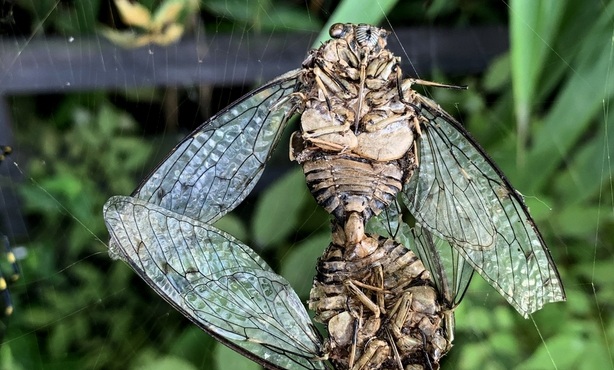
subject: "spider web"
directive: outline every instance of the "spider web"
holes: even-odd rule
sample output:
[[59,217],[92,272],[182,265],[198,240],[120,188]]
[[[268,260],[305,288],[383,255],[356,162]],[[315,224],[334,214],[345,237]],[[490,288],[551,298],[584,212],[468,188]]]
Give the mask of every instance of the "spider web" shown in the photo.
[[[2,321],[8,325],[0,350],[0,368],[6,362],[16,368],[63,364],[74,367],[84,363],[93,368],[148,365],[212,368],[211,360],[228,368],[258,366],[213,341],[147,288],[125,265],[109,260],[100,203],[112,195],[129,194],[150,169],[192,128],[260,83],[291,69],[281,57],[271,66],[256,63],[256,70],[246,70],[243,57],[260,61],[264,54],[277,52],[276,34],[287,34],[281,47],[297,42],[289,31],[307,31],[306,25],[258,29],[258,22],[235,21],[243,16],[232,10],[232,2],[222,2],[217,17],[193,24],[184,31],[209,45],[224,37],[239,48],[262,51],[229,59],[215,79],[229,79],[234,86],[223,88],[187,83],[188,87],[143,88],[128,71],[119,87],[109,89],[103,78],[83,92],[65,91],[14,92],[4,96],[14,137],[0,135],[0,144],[12,144],[15,155],[0,168],[0,212],[4,219],[1,230],[15,244],[27,247],[28,256],[19,262],[24,272],[21,280],[9,287],[14,297],[16,313]],[[486,364],[507,368],[569,368],[578,350],[593,368],[612,368],[612,321],[607,314],[614,303],[610,270],[613,255],[611,225],[614,203],[610,104],[612,96],[612,5],[608,2],[600,5],[604,15],[593,27],[610,37],[594,39],[601,44],[600,53],[570,53],[565,45],[544,28],[536,28],[533,20],[525,18],[525,31],[535,36],[535,48],[544,53],[539,83],[546,87],[534,95],[528,136],[534,140],[517,150],[511,113],[512,96],[501,88],[510,80],[498,81],[497,76],[509,74],[508,60],[497,60],[482,81],[470,76],[457,82],[471,85],[468,93],[434,89],[425,92],[469,128],[523,195],[559,266],[570,302],[548,306],[525,321],[486,283],[475,278],[456,313],[455,347],[443,361],[443,368],[474,368]],[[307,298],[317,256],[326,245],[327,218],[312,202],[304,188],[282,200],[279,195],[300,184],[301,176],[280,176],[288,166],[284,142],[254,192],[262,197],[249,197],[231,218],[222,220],[225,229],[247,243],[288,279],[303,300]],[[18,56],[34,50],[38,40],[61,41],[46,52],[55,55],[56,48],[78,44],[84,55],[100,59],[108,42],[100,33],[92,33],[91,44],[81,43],[84,37],[68,26],[86,20],[87,9],[54,2],[43,11],[27,1],[14,3],[12,19],[3,7],[2,36],[19,34]],[[395,30],[418,24],[458,24],[463,22],[451,14],[474,14],[452,2],[450,8],[418,10],[406,6],[388,14],[391,41],[398,37]],[[175,72],[161,62],[181,55],[176,47],[144,46],[140,66],[154,70],[156,76],[167,76]],[[227,54],[229,49],[201,50],[194,47],[187,63],[202,67],[208,53]],[[302,4],[296,6],[316,20],[327,20],[332,9]],[[425,78],[428,70],[412,64],[403,74]],[[489,11],[506,16],[515,9],[502,2]],[[412,44],[402,44],[401,58],[412,61]],[[3,66],[20,64],[23,59],[0,57]],[[262,215],[283,214],[267,228]],[[572,26],[558,39],[574,40]],[[578,119],[569,112],[588,111],[589,118]],[[528,152],[524,165],[518,165],[516,154]],[[573,100],[562,94],[572,94],[572,86],[581,86]],[[550,129],[559,116],[561,120],[550,135],[539,131]],[[408,14],[412,24],[393,13]],[[273,14],[264,9],[259,15],[264,18]],[[119,47],[115,58],[126,57]],[[19,205],[11,206],[12,199],[21,199]],[[23,31],[20,27],[24,22],[32,26]],[[586,9],[577,16],[589,17]]]

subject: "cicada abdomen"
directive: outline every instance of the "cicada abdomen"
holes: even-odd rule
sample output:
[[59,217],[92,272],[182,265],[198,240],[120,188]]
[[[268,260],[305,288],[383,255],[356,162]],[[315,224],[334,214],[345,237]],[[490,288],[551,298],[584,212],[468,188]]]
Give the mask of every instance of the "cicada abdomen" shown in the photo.
[[405,247],[392,239],[365,234],[358,243],[348,242],[344,229],[336,225],[332,242],[319,260],[309,303],[310,309],[316,312],[315,320],[326,324],[329,336],[325,343],[325,351],[336,369],[438,369],[440,358],[448,352],[452,345],[452,313],[439,302],[439,295],[429,273],[415,254]]

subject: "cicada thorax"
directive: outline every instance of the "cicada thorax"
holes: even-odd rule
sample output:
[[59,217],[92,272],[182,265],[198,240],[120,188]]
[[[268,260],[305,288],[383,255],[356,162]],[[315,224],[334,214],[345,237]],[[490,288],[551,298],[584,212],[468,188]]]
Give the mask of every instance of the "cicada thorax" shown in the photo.
[[320,205],[340,221],[346,219],[350,212],[359,212],[365,221],[389,206],[413,171],[415,158],[413,147],[416,115],[411,105],[406,104],[401,97],[399,59],[386,49],[384,30],[365,25],[336,25],[338,29],[331,29],[332,39],[311,54],[303,64],[304,69],[300,79],[301,130],[294,133],[291,142],[291,158],[302,164],[310,190]]
[[309,303],[310,309],[316,313],[315,319],[326,324],[329,335],[324,346],[329,358],[337,369],[423,369],[438,368],[439,359],[451,348],[446,318],[447,313],[438,300],[438,296],[430,275],[416,255],[404,246],[392,240],[363,233],[360,242],[349,242],[354,236],[349,229],[352,220],[344,227],[334,223],[333,241],[319,260]]

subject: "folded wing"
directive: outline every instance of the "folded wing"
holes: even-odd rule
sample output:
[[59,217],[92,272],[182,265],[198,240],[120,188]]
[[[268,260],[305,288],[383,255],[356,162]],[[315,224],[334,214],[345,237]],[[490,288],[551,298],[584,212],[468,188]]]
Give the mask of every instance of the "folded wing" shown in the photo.
[[565,295],[559,275],[551,256],[522,199],[494,163],[458,122],[429,99],[417,94],[416,106],[421,116],[422,135],[418,138],[419,152],[419,168],[403,189],[404,202],[415,217],[419,226],[448,242],[481,275],[525,317],[547,303],[565,300]]

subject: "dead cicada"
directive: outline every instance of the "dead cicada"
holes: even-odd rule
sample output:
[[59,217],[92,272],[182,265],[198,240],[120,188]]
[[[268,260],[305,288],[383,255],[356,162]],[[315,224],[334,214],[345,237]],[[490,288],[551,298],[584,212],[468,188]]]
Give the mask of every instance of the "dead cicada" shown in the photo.
[[[265,367],[275,369],[320,369],[437,368],[439,359],[450,349],[452,338],[452,309],[458,304],[474,270],[481,275],[525,317],[548,303],[566,299],[556,267],[520,196],[488,156],[457,121],[429,99],[412,90],[412,85],[427,82],[402,78],[399,59],[386,48],[387,31],[370,25],[334,24],[329,31],[332,39],[310,53],[300,69],[288,72],[235,102],[187,136],[130,196],[113,196],[104,207],[104,217],[111,235],[110,254],[127,262],[158,294],[209,334]],[[291,137],[291,158],[302,164],[308,186],[319,204],[332,215],[333,241],[319,262],[309,304],[330,334],[323,342],[289,283],[271,270],[249,247],[211,225],[244,200],[257,182],[291,115],[301,114],[301,129]],[[399,217],[397,197],[402,201],[416,220],[411,227]]]

